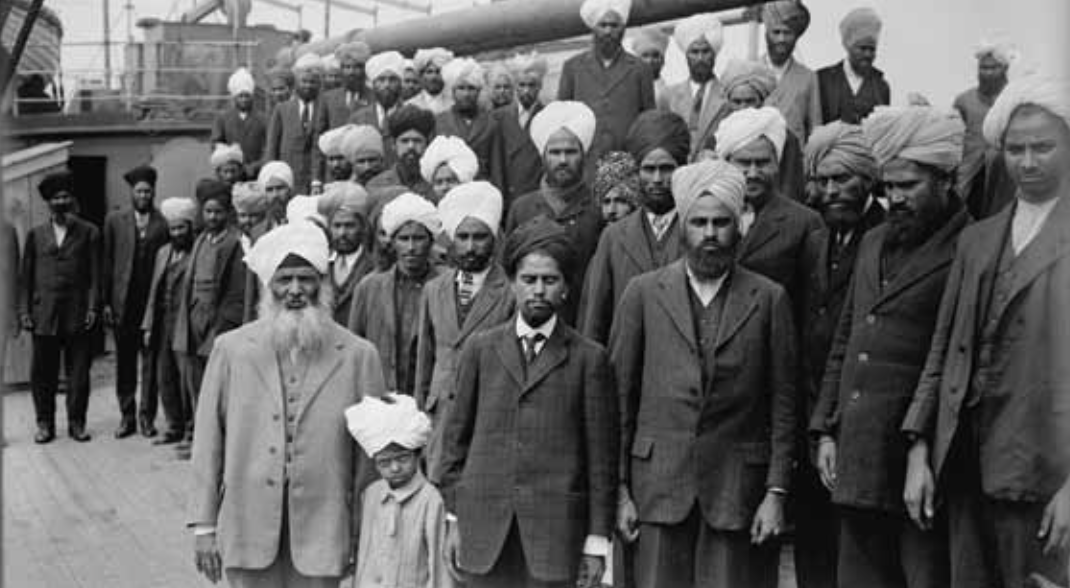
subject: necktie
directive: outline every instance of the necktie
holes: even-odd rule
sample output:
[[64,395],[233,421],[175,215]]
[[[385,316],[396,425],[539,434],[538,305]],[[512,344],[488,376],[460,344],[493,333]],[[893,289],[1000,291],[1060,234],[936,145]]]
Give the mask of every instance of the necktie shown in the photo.
[[310,121],[310,115],[311,105],[302,101],[301,108],[301,120],[302,128],[306,131],[308,130]]
[[458,302],[462,309],[467,309],[470,305],[475,295],[475,291],[474,280],[472,274],[468,272],[461,272],[457,292]]
[[534,361],[538,354],[538,346],[547,338],[541,333],[534,333],[534,334],[523,337],[525,363],[530,366]]
[[656,239],[659,241],[663,238],[669,227],[673,217],[667,213],[666,215],[656,216],[651,224]]
[[740,219],[740,230],[742,236],[746,236],[754,222],[756,216],[753,208],[748,204],[746,204]]
[[346,95],[346,105],[347,109],[351,109],[352,108],[353,96],[353,92],[347,90]]
[[694,96],[693,104],[689,119],[689,126],[693,128],[697,127],[699,117],[701,113],[703,104],[706,83],[702,83]]

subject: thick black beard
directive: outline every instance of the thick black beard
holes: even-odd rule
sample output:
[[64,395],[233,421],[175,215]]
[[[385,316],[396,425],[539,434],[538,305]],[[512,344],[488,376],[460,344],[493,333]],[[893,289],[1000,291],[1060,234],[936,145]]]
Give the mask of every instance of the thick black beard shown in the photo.
[[688,263],[691,271],[697,276],[704,279],[714,279],[721,276],[732,267],[734,260],[734,247],[730,248],[720,247],[716,253],[705,253],[700,248],[692,249],[687,252]]

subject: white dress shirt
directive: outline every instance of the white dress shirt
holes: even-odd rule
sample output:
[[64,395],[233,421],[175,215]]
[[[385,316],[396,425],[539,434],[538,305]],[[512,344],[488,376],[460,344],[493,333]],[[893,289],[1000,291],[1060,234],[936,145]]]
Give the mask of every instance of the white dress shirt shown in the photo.
[[854,71],[848,59],[844,59],[843,66],[847,81],[851,89],[853,94],[857,94],[864,80],[863,77]]
[[1056,197],[1041,203],[1032,203],[1020,198],[1018,198],[1011,226],[1012,247],[1016,256],[1035,238],[1042,228],[1043,224],[1060,198]]
[[55,241],[57,245],[57,247],[61,247],[64,241],[68,231],[68,226],[64,224],[58,224],[53,221],[51,223]]
[[676,208],[666,213],[659,215],[647,210],[646,215],[653,233],[658,241],[662,239],[668,230],[672,226],[672,222],[676,217]]
[[472,278],[472,292],[473,298],[481,289],[486,280],[490,270],[490,267],[487,268],[479,272],[464,272],[463,270],[458,270],[455,277],[455,282],[458,286],[462,284],[463,275],[466,273]]
[[713,280],[705,281],[700,280],[692,271],[689,264],[685,264],[689,286],[705,307],[708,306],[712,300],[716,297],[723,285],[727,272]]
[[343,284],[348,278],[354,267],[359,261],[363,253],[363,247],[361,246],[355,251],[349,254],[341,254],[337,252],[332,252],[330,259],[332,263],[333,273],[333,278],[336,284]]

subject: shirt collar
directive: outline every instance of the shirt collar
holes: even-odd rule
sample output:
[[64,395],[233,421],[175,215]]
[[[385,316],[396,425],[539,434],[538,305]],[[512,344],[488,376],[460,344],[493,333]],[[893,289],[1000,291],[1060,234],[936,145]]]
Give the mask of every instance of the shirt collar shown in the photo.
[[646,215],[648,220],[652,226],[658,221],[666,220],[675,218],[677,213],[676,207],[670,210],[670,211],[660,215],[653,212],[646,208]]
[[[479,272],[467,272],[472,276],[473,284],[478,289],[485,281],[490,271],[491,267],[489,264],[488,267]],[[462,277],[463,271],[458,268],[455,278],[455,282],[460,283]]]
[[763,56],[763,62],[771,69],[772,69],[778,82],[782,79],[786,72],[790,69],[794,62],[794,56],[789,56],[784,62],[784,63],[778,66],[772,62],[768,55]]
[[343,257],[347,261],[352,263],[359,260],[363,252],[363,246],[359,246],[357,250],[349,254],[342,254],[332,250],[329,256],[329,261],[334,262]]
[[716,296],[722,288],[728,272],[726,272],[714,280],[705,282],[699,280],[692,271],[689,265],[685,262],[686,273],[689,285],[693,292],[699,298],[703,305],[708,305]]
[[849,59],[843,59],[843,67],[845,74],[849,80],[860,83],[864,80],[864,77],[856,72],[851,65]]
[[381,501],[385,503],[392,500],[400,504],[404,503],[421,490],[426,482],[424,475],[418,470],[415,474],[412,479],[400,488],[388,488],[388,491],[383,494]]
[[519,339],[531,336],[537,333],[542,335],[548,341],[556,326],[557,322],[557,317],[556,312],[552,317],[537,328],[531,327],[524,319],[522,314],[518,313],[516,323],[516,334]]
[[1015,216],[1021,215],[1029,217],[1042,216],[1046,216],[1054,207],[1058,202],[1060,198],[1056,197],[1048,200],[1042,203],[1033,203],[1021,198],[1017,198],[1017,206],[1015,210]]

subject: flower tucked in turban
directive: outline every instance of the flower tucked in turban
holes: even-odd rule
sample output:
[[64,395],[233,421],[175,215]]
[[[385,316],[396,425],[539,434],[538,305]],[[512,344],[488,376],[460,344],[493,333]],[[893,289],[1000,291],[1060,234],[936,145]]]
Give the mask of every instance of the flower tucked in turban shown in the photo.
[[852,47],[857,43],[863,40],[868,40],[875,43],[879,41],[882,25],[880,18],[872,8],[865,7],[852,10],[844,17],[839,26],[843,47],[848,48]]
[[157,171],[153,167],[146,165],[141,165],[130,170],[123,175],[123,178],[129,186],[133,187],[140,182],[145,182],[154,187],[157,181]]
[[405,59],[398,51],[388,51],[376,54],[367,60],[365,67],[367,78],[372,81],[384,75],[391,75],[400,77],[404,74]]
[[421,49],[417,50],[412,61],[416,71],[421,72],[429,65],[433,64],[441,69],[454,58],[454,54],[450,51],[444,48],[436,47],[437,48]]
[[445,164],[452,170],[461,184],[472,182],[479,170],[479,164],[477,156],[463,140],[457,137],[439,135],[429,145],[420,160],[420,169],[421,175],[428,183],[432,183],[433,176],[440,166]]
[[592,110],[582,102],[570,101],[555,101],[548,105],[535,115],[530,124],[530,135],[539,153],[543,154],[551,136],[558,131],[564,129],[574,135],[581,143],[585,153],[589,150],[594,137],[596,125],[596,118]]
[[903,159],[931,166],[949,172],[957,168],[962,159],[965,125],[956,111],[914,106],[902,107],[878,106],[871,115],[862,121],[862,128],[867,141],[878,164],[882,168],[893,159]]
[[355,182],[347,181],[337,181],[325,184],[323,193],[318,197],[317,210],[320,215],[329,221],[337,212],[348,212],[357,214],[366,219],[371,205],[369,196],[365,189]]
[[626,25],[629,19],[632,1],[630,0],[585,0],[580,8],[580,15],[582,20],[589,29],[594,29],[602,18],[609,12],[614,12],[620,16],[624,25]]
[[685,53],[694,42],[703,39],[709,44],[715,54],[720,52],[724,42],[722,21],[715,14],[696,14],[681,21],[676,25],[673,35],[673,40],[681,51]]
[[811,15],[808,9],[802,4],[801,0],[778,0],[773,2],[767,2],[763,7],[762,20],[768,27],[782,25],[786,26],[795,32],[796,36],[803,36],[810,25]]
[[979,60],[986,56],[990,56],[1000,63],[1005,66],[1009,66],[1016,61],[1019,55],[1017,50],[1011,43],[993,38],[987,38],[981,40],[976,48],[974,55]]
[[759,138],[765,137],[773,144],[778,161],[781,157],[786,139],[786,122],[782,114],[775,107],[765,106],[761,108],[745,108],[731,114],[721,122],[715,134],[716,148],[717,154],[722,158],[727,158],[733,153]]
[[633,157],[638,164],[652,151],[659,148],[665,149],[678,164],[686,163],[690,149],[691,136],[686,123],[679,115],[667,110],[654,109],[645,111],[634,120],[627,133],[624,147]]
[[210,157],[210,166],[214,169],[231,162],[243,164],[243,153],[240,144],[235,143],[229,145],[220,143],[216,145],[214,150]]
[[195,194],[198,201],[202,207],[208,202],[213,200],[218,202],[225,208],[230,209],[232,204],[231,186],[214,178],[205,178],[199,180],[195,188]]
[[515,75],[519,75],[527,73],[532,73],[541,79],[546,75],[548,68],[546,58],[533,51],[530,53],[517,55],[507,63]]
[[421,196],[410,192],[406,192],[389,201],[383,208],[380,218],[380,223],[385,233],[391,237],[408,222],[415,222],[425,227],[433,236],[441,231],[441,222],[435,205]]
[[373,457],[393,443],[411,451],[421,448],[427,444],[430,438],[432,427],[429,417],[417,408],[415,400],[411,396],[390,392],[381,397],[365,396],[356,404],[345,410],[346,425],[351,435],[369,457]]
[[748,86],[754,90],[763,102],[776,89],[777,79],[773,70],[762,63],[748,60],[737,60],[733,59],[727,64],[721,78],[724,88],[725,96],[730,96],[733,90],[742,86]]
[[378,129],[370,125],[352,125],[352,127],[342,138],[340,147],[343,155],[352,162],[362,154],[368,153],[384,155],[383,139]]
[[848,124],[841,121],[837,121],[815,128],[807,142],[805,153],[805,173],[812,178],[816,176],[818,166],[823,162],[840,164],[851,174],[874,180],[877,176],[877,165],[875,160],[860,126]]
[[538,216],[514,229],[507,238],[503,246],[502,257],[504,268],[508,276],[515,277],[520,262],[527,256],[536,252],[544,253],[556,261],[560,270],[568,281],[577,261],[577,253],[572,241],[563,227],[546,216]]
[[738,219],[743,212],[746,187],[746,180],[742,172],[735,166],[722,160],[704,160],[696,163],[678,168],[672,175],[672,192],[676,209],[681,220],[686,221],[693,205],[700,197],[708,195],[713,197],[722,204]]
[[318,74],[322,74],[325,68],[325,65],[322,58],[313,52],[308,52],[303,55],[294,63],[293,70],[295,74],[305,72],[309,72]]
[[335,54],[340,61],[352,60],[362,64],[367,62],[371,55],[370,47],[365,43],[361,41],[352,41],[354,42],[345,43],[341,45],[336,49]]
[[478,181],[459,185],[450,190],[438,204],[438,211],[444,231],[451,240],[455,238],[456,230],[466,218],[473,218],[483,223],[497,236],[503,212],[503,200],[501,192],[493,185],[485,181]]
[[631,44],[632,52],[638,55],[648,50],[653,49],[663,54],[665,53],[669,39],[669,36],[663,32],[656,26],[650,26],[638,30],[631,39]]
[[1014,113],[1020,106],[1032,104],[1041,108],[1061,119],[1070,127],[1070,80],[1033,74],[1009,82],[990,109],[983,123],[983,131],[985,139],[990,145],[1001,148],[1006,130]]
[[442,76],[446,86],[451,88],[461,83],[466,83],[481,88],[486,84],[486,75],[484,69],[476,60],[469,58],[458,58],[451,61],[442,68]]
[[282,161],[272,161],[265,164],[260,170],[257,180],[261,187],[266,190],[268,183],[272,180],[279,180],[286,184],[292,190],[294,186],[294,175],[289,165]]
[[343,155],[343,143],[347,134],[357,126],[351,123],[323,132],[318,139],[318,147],[323,154],[328,157],[332,156]]
[[193,224],[196,220],[198,207],[196,202],[191,199],[183,197],[172,197],[163,200],[160,205],[160,212],[166,221],[171,224],[181,222],[186,222]]
[[599,204],[608,193],[615,189],[619,189],[626,199],[634,204],[638,204],[639,189],[638,167],[636,161],[630,153],[619,151],[606,152],[597,162],[592,189],[592,195]]
[[255,81],[249,70],[243,67],[238,69],[229,77],[227,85],[228,92],[231,96],[235,96],[239,94],[246,93],[252,94],[255,89]]
[[328,270],[329,246],[326,235],[322,229],[307,221],[292,221],[287,224],[276,227],[259,238],[245,256],[244,260],[248,268],[253,271],[264,285],[269,283],[285,259],[293,255],[304,260],[322,275]]
[[434,114],[430,111],[419,107],[407,104],[400,107],[388,117],[387,126],[392,137],[396,138],[410,130],[414,130],[429,140],[434,135],[436,126]]
[[286,218],[288,223],[296,223],[304,221],[310,221],[322,226],[326,225],[326,219],[319,212],[319,196],[303,195],[296,195],[287,203],[286,210]]
[[232,189],[233,203],[235,210],[239,212],[244,212],[248,214],[264,214],[270,206],[271,202],[265,191],[261,188],[258,182],[241,182],[234,185]]

